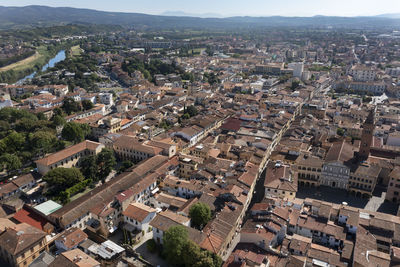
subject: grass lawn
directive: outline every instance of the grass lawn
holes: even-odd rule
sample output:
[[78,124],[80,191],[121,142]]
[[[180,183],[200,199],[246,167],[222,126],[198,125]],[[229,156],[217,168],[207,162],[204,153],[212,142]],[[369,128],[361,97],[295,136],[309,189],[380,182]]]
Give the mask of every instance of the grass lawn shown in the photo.
[[75,200],[87,193],[94,189],[92,189],[89,187],[88,186],[85,190],[85,191],[82,192],[75,195],[70,198],[70,202],[71,201]]
[[33,55],[20,61],[14,63],[0,68],[0,71],[7,71],[7,70],[20,68],[36,60],[40,57],[40,54],[36,51],[37,52]]
[[110,91],[114,91],[115,93],[124,92],[122,91],[126,90],[126,88],[118,87],[114,87],[110,88],[101,88],[98,90],[106,92]]
[[193,49],[193,51],[196,55],[197,52],[197,54],[201,54],[202,52],[206,50],[206,48],[197,48]]
[[79,45],[78,45],[71,47],[71,55],[74,56],[79,56],[81,54],[82,50]]

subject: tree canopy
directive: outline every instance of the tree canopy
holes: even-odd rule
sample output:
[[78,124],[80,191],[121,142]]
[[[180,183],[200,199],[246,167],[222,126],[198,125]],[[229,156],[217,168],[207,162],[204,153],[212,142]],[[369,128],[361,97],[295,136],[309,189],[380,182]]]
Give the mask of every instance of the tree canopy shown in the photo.
[[163,252],[168,262],[174,265],[189,267],[195,266],[198,267],[220,267],[222,264],[222,259],[218,256],[208,251],[202,249],[195,243],[189,239],[188,229],[181,225],[177,225],[169,228],[165,233],[163,238],[164,248]]
[[73,114],[74,113],[81,111],[81,107],[80,103],[76,101],[72,98],[68,98],[70,97],[66,98],[63,101],[62,109],[69,115]]
[[103,183],[106,178],[111,172],[116,163],[116,159],[115,158],[114,153],[111,149],[104,148],[97,156],[96,161],[98,168],[98,177],[103,181]]
[[85,138],[89,135],[91,131],[90,128],[87,124],[81,124],[73,122],[69,122],[64,125],[62,132],[62,136],[65,140],[70,141],[75,143],[79,143],[85,140]]
[[98,181],[100,180],[104,181],[114,168],[116,164],[116,160],[113,151],[109,149],[104,148],[100,153],[96,155],[92,155],[82,158],[80,162],[80,166],[82,174],[84,175],[86,179],[90,179],[94,181]]
[[44,177],[43,175],[43,180],[46,181],[53,192],[58,192],[66,190],[67,188],[71,187],[80,182],[84,180],[84,178],[82,174],[79,169],[75,168],[64,168],[60,167],[50,170]]
[[85,178],[88,179],[96,180],[96,177],[98,173],[98,167],[96,161],[96,156],[94,155],[90,155],[86,157],[85,157],[80,160],[80,164],[81,168],[80,169]]
[[81,105],[82,103],[82,108],[85,110],[89,110],[93,108],[94,106],[94,104],[89,100],[82,100]]
[[189,211],[189,216],[191,219],[192,225],[196,228],[201,229],[208,223],[211,218],[211,212],[210,208],[207,204],[200,202],[195,203],[197,204],[192,205],[192,206]]
[[165,232],[163,237],[164,251],[163,251],[166,256],[167,261],[173,264],[180,265],[184,264],[184,250],[185,246],[188,241],[188,233],[187,229],[183,226],[174,226],[170,228]]
[[0,169],[3,169],[7,170],[8,173],[10,173],[17,170],[21,168],[22,166],[20,159],[15,155],[6,153],[0,156]]

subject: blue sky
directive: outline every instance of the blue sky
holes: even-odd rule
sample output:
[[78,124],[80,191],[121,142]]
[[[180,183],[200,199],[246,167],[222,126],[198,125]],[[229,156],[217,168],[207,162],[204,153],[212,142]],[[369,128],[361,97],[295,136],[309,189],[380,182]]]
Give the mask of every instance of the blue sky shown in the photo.
[[199,14],[206,13],[213,13],[220,14],[224,16],[238,15],[263,16],[274,15],[297,16],[330,15],[346,16],[371,15],[375,15],[389,13],[400,13],[400,0],[0,0],[0,5],[7,6],[41,5],[54,6],[64,6],[111,11],[135,12],[151,14],[160,14],[166,11],[180,11]]

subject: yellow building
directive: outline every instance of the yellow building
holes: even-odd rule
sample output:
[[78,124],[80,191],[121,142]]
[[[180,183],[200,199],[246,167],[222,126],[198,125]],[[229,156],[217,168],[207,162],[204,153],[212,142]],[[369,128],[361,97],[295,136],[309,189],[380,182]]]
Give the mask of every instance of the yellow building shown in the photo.
[[48,245],[46,241],[46,233],[40,230],[25,223],[15,225],[15,226],[11,228],[6,228],[6,230],[0,234],[0,254],[2,259],[7,263],[12,266],[23,267],[27,266],[35,259],[44,251],[48,251]]

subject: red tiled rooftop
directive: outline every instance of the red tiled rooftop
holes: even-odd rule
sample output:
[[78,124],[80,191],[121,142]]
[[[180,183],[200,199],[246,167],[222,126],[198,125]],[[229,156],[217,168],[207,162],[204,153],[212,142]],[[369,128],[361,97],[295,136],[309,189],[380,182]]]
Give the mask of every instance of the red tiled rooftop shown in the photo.
[[13,218],[19,222],[22,223],[26,223],[38,229],[43,231],[44,226],[49,222],[46,220],[33,212],[26,209],[27,208],[23,208],[17,212],[14,216]]

